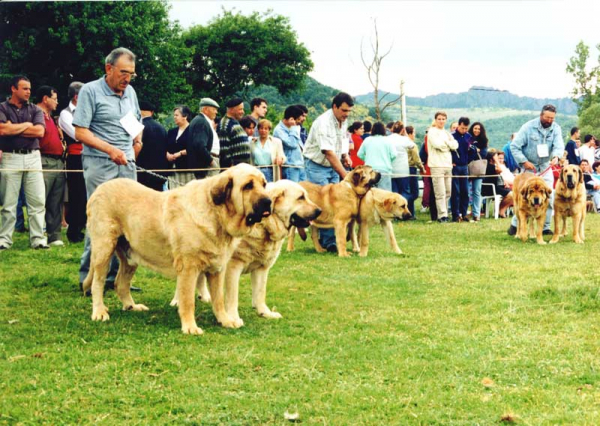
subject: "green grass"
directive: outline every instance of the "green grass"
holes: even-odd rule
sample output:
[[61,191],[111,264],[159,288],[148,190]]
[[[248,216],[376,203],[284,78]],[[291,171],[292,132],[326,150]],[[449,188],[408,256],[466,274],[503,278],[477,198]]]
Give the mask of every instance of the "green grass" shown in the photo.
[[518,424],[600,424],[600,363],[599,356],[600,279],[597,268],[600,215],[588,215],[585,245],[574,245],[570,236],[557,245],[545,246],[521,242],[505,235],[508,220],[484,220],[478,224],[428,224],[423,216],[416,222],[393,225],[404,256],[393,255],[386,247],[380,229],[374,230],[369,258],[341,259],[329,254],[320,255],[298,239],[296,253],[283,253],[270,275],[268,301],[285,317],[277,322],[258,318],[251,309],[248,276],[242,278],[240,304],[245,326],[237,331],[217,327],[209,305],[197,306],[198,322],[206,333],[199,337],[182,335],[177,311],[169,306],[175,283],[146,270],[140,270],[133,281],[145,291],[133,297],[151,308],[149,312],[123,312],[113,291],[107,297],[112,319],[106,323],[91,322],[91,299],[79,296],[77,273],[82,244],[42,251],[28,250],[26,237],[17,234],[14,248],[0,255],[0,424],[225,424],[229,425],[286,424],[284,412],[298,412],[303,424],[498,424],[507,413],[516,417]]

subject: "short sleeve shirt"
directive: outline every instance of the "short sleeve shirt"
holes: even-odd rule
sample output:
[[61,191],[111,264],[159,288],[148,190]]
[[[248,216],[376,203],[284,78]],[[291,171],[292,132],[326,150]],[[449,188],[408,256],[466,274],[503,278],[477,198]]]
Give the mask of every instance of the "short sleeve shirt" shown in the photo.
[[326,158],[322,151],[333,151],[339,159],[343,153],[348,153],[349,144],[346,130],[347,126],[346,120],[340,125],[335,116],[332,109],[329,109],[315,120],[311,126],[304,150],[304,157],[326,167],[331,167],[330,163]]
[[[137,120],[141,120],[141,114],[136,93],[132,86],[128,86],[121,97],[110,89],[104,77],[84,85],[79,92],[78,101],[73,120],[73,126],[87,128],[97,137],[121,150],[125,153],[128,160],[134,160],[133,139],[121,124],[120,120],[131,112]],[[83,156],[110,157],[106,153],[84,145]]]
[[[19,124],[27,122],[31,122],[35,125],[41,125],[45,127],[45,123],[43,111],[35,105],[30,103],[25,103],[21,109],[7,101],[0,103],[0,123],[5,123],[9,121],[13,124]],[[0,150],[8,151],[10,150],[25,149],[36,150],[40,147],[38,138],[31,138],[18,135],[12,136],[0,136]]]

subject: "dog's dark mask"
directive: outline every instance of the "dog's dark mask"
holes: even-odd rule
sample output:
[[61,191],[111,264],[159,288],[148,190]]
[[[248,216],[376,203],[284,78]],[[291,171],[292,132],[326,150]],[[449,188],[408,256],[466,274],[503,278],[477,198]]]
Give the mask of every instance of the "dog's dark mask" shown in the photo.
[[250,226],[257,223],[261,222],[264,217],[268,217],[271,213],[271,207],[272,201],[268,198],[263,198],[253,205],[253,212],[246,216],[246,225]]

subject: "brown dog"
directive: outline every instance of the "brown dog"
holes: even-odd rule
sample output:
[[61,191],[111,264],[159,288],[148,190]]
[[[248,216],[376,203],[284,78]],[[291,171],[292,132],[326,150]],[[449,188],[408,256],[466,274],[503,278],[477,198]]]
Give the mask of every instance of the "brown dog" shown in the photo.
[[[318,228],[335,228],[336,242],[339,257],[346,257],[350,256],[346,248],[347,235],[350,222],[358,217],[360,200],[381,178],[380,173],[375,171],[369,166],[364,165],[357,167],[346,175],[342,182],[322,186],[309,182],[300,182],[301,186],[308,192],[309,199],[315,203],[322,211],[318,218],[312,222],[311,227],[312,239],[316,250],[320,253],[327,251],[320,244],[318,240]],[[292,226],[289,235],[287,251],[293,251],[296,228]]]
[[[580,167],[575,165],[567,165],[561,170],[559,179],[556,185],[555,191],[554,208],[554,235],[550,242],[552,244],[558,242],[560,238],[566,235],[566,225],[567,217],[572,217],[573,227],[573,239],[575,243],[582,244],[585,238],[584,231],[584,226],[586,214],[586,189],[584,183],[583,173]],[[559,233],[559,226],[562,221],[562,228]]]
[[531,220],[530,229],[530,235],[534,237],[534,225],[538,224],[535,233],[535,237],[538,244],[546,244],[542,237],[543,226],[552,191],[541,177],[528,173],[523,173],[516,176],[513,185],[513,190],[515,213],[518,220],[518,229],[515,237],[520,239],[525,242],[528,238],[528,220]]
[[103,288],[112,254],[115,250],[120,262],[115,288],[124,310],[145,311],[148,307],[134,302],[130,293],[130,282],[139,264],[171,277],[176,277],[182,331],[187,334],[202,334],[195,320],[195,290],[200,274],[207,274],[214,313],[220,325],[230,328],[241,327],[241,323],[229,317],[225,310],[223,293],[225,268],[241,237],[250,233],[254,225],[270,214],[271,202],[265,188],[266,182],[262,173],[251,165],[241,164],[213,177],[191,182],[185,186],[166,192],[156,192],[128,179],[116,179],[100,185],[87,203],[88,226],[92,250],[90,271],[83,283],[83,292],[92,287],[93,310],[92,320],[109,320],[108,310],[103,301]]
[[353,228],[352,237],[353,247],[353,251],[360,251],[359,256],[364,257],[368,255],[369,243],[369,228],[375,225],[381,225],[389,245],[394,252],[398,254],[402,254],[402,250],[398,247],[393,229],[392,220],[396,218],[407,218],[411,216],[406,199],[400,195],[396,193],[376,188],[372,188],[361,200],[359,211],[358,227],[359,237],[358,242]]

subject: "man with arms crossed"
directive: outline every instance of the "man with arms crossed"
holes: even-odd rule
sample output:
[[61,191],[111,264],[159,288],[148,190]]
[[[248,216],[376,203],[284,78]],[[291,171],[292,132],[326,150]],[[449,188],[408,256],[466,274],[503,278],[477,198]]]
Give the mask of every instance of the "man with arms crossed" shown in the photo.
[[[133,129],[127,125],[125,119],[130,118],[139,121],[141,117],[136,91],[129,84],[135,76],[135,56],[130,50],[121,47],[112,51],[105,60],[106,75],[83,86],[79,93],[78,104],[74,114],[73,125],[76,130],[76,139],[83,143],[83,168],[88,200],[99,185],[107,181],[118,178],[125,178],[136,180],[135,158],[142,147],[141,132],[132,136]],[[80,286],[89,271],[91,250],[89,237],[86,236],[79,274]],[[106,284],[107,289],[113,287],[118,269],[117,257],[113,256]]]
[[[331,183],[337,183],[347,175],[344,167],[351,167],[351,161],[348,154],[349,144],[347,133],[347,119],[354,105],[354,100],[348,93],[340,92],[332,99],[332,108],[328,110],[317,118],[313,123],[307,139],[304,152],[305,162],[305,169],[308,181],[320,185],[325,185]],[[321,245],[331,252],[337,252],[337,247],[335,241],[335,234],[333,229],[320,229]]]

